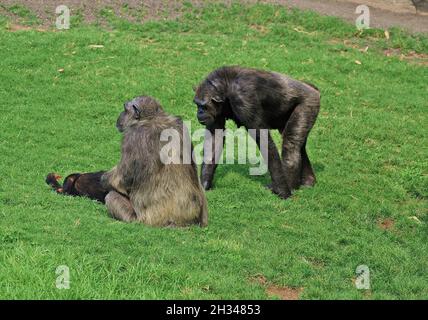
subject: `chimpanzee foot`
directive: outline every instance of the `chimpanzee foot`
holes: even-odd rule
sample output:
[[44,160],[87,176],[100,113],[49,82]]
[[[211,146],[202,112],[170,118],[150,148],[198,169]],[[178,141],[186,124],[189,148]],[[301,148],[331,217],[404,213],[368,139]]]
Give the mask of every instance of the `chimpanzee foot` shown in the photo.
[[316,182],[316,178],[313,176],[307,176],[302,179],[302,187],[312,187],[314,186]]
[[287,189],[289,188],[280,188],[273,186],[271,190],[274,194],[278,195],[280,198],[285,199],[289,198],[291,196],[291,192]]

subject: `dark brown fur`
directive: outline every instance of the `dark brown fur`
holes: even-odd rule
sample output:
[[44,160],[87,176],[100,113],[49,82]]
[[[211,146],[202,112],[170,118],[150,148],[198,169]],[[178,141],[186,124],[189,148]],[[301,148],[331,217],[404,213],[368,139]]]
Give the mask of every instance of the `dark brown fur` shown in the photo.
[[105,197],[108,193],[107,189],[103,188],[100,181],[104,171],[92,173],[75,173],[68,176],[64,179],[63,186],[59,182],[60,176],[54,173],[49,173],[46,178],[46,183],[52,187],[52,189],[61,194],[75,196],[80,196],[87,197],[91,199],[99,201],[103,203],[105,202]]
[[[194,101],[198,108],[197,118],[210,131],[214,134],[215,129],[224,129],[226,119],[231,119],[239,126],[243,125],[247,129],[277,129],[283,136],[282,160],[270,135],[268,137],[268,152],[265,156],[272,179],[272,191],[283,198],[289,197],[292,190],[302,185],[312,186],[315,182],[315,176],[306,151],[306,143],[308,135],[316,120],[320,106],[320,92],[314,85],[298,81],[279,73],[234,66],[219,68],[208,75],[196,89]],[[205,189],[211,189],[216,164],[203,163],[201,177],[201,181]],[[223,143],[214,139],[205,140],[204,150],[211,148],[213,156],[212,163],[215,156],[221,154],[224,141],[223,137]],[[260,136],[256,135],[255,140],[260,145]]]
[[[161,132],[166,129],[176,129],[180,134],[180,145],[183,140],[183,127],[190,142],[190,137],[182,121],[178,118],[165,113],[157,101],[150,97],[142,96],[125,103],[124,110],[118,118],[117,127],[123,134],[121,159],[117,166],[102,176],[102,184],[111,191],[106,198],[106,205],[111,216],[122,221],[136,221],[155,226],[182,226],[197,223],[203,226],[207,226],[207,204],[204,191],[198,179],[196,166],[193,161],[189,164],[163,164],[160,155],[161,149],[167,143],[160,140]],[[191,150],[179,149],[181,160],[185,151],[190,154]]]

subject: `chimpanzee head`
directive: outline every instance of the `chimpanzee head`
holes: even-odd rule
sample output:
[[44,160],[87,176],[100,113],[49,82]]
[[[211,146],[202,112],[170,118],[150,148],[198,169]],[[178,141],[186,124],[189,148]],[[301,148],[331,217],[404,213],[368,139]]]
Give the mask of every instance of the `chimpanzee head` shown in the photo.
[[141,121],[148,119],[163,111],[162,110],[162,107],[155,99],[148,96],[139,96],[129,101],[124,103],[124,111],[120,115],[117,121],[116,126],[120,132],[122,132]]
[[222,113],[223,104],[224,100],[221,93],[220,83],[214,80],[206,79],[196,88],[195,93],[194,102],[197,106],[197,115],[198,121],[202,124],[206,126],[212,125],[215,121]]

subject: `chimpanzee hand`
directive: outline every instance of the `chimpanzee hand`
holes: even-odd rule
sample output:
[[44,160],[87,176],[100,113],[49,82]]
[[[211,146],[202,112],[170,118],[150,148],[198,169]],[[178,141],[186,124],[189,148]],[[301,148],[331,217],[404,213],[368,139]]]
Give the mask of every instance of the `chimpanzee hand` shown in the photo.
[[204,189],[204,190],[208,190],[212,189],[212,183],[215,167],[215,165],[207,164],[202,164],[201,175],[201,183]]
[[285,199],[289,198],[291,195],[291,193],[288,188],[281,188],[280,186],[276,186],[272,183],[269,184],[265,187],[270,190],[275,194],[279,196],[280,198]]

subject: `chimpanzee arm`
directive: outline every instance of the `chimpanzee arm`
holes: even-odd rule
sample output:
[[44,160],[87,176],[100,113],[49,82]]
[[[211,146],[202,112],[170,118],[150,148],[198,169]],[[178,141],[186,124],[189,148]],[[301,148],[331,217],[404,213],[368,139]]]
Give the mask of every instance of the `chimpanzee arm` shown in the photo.
[[151,171],[156,164],[152,155],[157,147],[152,143],[147,143],[154,140],[154,137],[146,137],[146,131],[142,126],[125,135],[122,145],[122,153],[120,162],[109,171],[102,176],[101,181],[102,186],[109,191],[116,191],[124,195],[128,195],[130,189],[135,188],[135,184],[140,183],[145,180],[145,174]]
[[[290,189],[287,184],[286,178],[283,171],[281,160],[279,155],[278,150],[274,142],[268,129],[253,129],[248,131],[257,144],[264,160],[267,164],[272,180],[272,184],[270,187],[273,192],[279,196],[284,199],[288,198],[291,194]],[[262,130],[264,130],[267,137],[266,141],[262,142],[261,137]],[[263,144],[267,143],[267,145]]]
[[109,171],[103,174],[101,178],[101,185],[109,191],[116,191],[125,195],[128,195],[127,188],[128,181],[132,176],[133,166],[135,163],[129,158],[133,158],[134,153],[136,148],[128,148],[130,144],[126,139],[123,141],[122,152],[122,156],[120,162]]
[[[222,153],[224,144],[224,139],[225,119],[224,117],[216,120],[213,124],[206,128],[206,132],[204,142],[204,159],[202,164],[201,177],[201,182],[205,190],[208,190],[212,188],[212,183],[214,175],[217,165],[219,159]],[[217,140],[215,133],[216,129],[220,129],[224,131],[217,135]]]
[[122,175],[120,174],[119,173],[118,166],[115,166],[109,171],[103,174],[101,178],[101,185],[106,189],[109,191],[115,190],[123,194],[127,194],[125,187],[123,183]]

